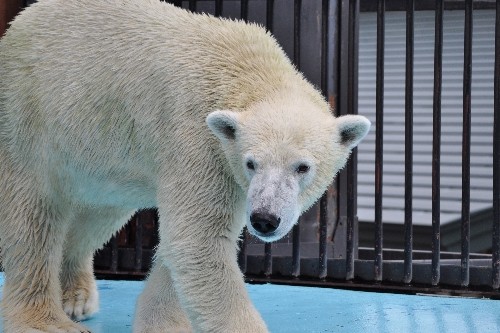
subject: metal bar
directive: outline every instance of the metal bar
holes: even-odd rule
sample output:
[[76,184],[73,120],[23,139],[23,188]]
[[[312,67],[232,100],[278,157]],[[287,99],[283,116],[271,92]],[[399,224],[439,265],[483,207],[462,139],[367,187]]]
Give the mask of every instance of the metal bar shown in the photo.
[[[329,0],[329,13],[328,42],[329,47],[328,64],[328,78],[327,82],[328,90],[328,100],[334,114],[337,116],[345,114],[346,110],[345,104],[345,95],[347,78],[345,65],[347,60],[346,51],[345,24],[342,18],[347,16],[342,15],[345,11],[340,1],[336,0]],[[346,255],[345,218],[345,197],[346,189],[345,172],[341,171],[336,178],[329,192],[331,193],[330,197],[329,208],[334,213],[329,216],[333,223],[332,242],[333,258],[345,259]]]
[[472,0],[466,0],[465,5],[464,51],[463,95],[463,126],[462,149],[462,210],[461,214],[462,218],[461,231],[462,242],[461,255],[461,268],[462,286],[468,286],[469,282],[469,264],[470,242],[470,147],[471,125],[471,85],[472,63],[472,25],[473,21],[472,14]]
[[143,245],[143,233],[142,222],[140,216],[140,214],[136,214],[135,223],[136,230],[135,235],[135,255],[134,270],[139,273],[142,269]]
[[[327,65],[328,53],[328,24],[329,4],[329,0],[322,0],[322,6],[321,29],[321,71],[320,84],[323,95],[328,99],[328,89],[327,85],[328,71]],[[298,16],[296,20],[300,21],[300,16]],[[300,15],[300,11],[298,14]]]
[[[471,298],[485,298],[498,299],[498,291],[489,290],[484,288],[471,289],[465,288],[452,288],[454,287],[440,288],[430,287],[422,285],[407,285],[387,283],[388,284],[378,284],[368,283],[361,281],[351,281],[347,282],[341,280],[329,279],[322,281],[315,279],[292,279],[282,276],[277,277],[270,280],[261,276],[249,275],[246,277],[248,283],[266,283],[295,285],[299,286],[326,287],[365,291],[371,291],[384,293],[409,294],[414,294],[418,293],[432,295],[432,294],[441,296],[448,295],[461,296]],[[394,332],[387,329],[386,326],[381,326],[382,328],[374,332]],[[412,318],[412,324],[415,324],[415,319]],[[466,302],[470,300],[461,300]],[[486,330],[481,332],[487,332]]]
[[[323,280],[327,275],[327,234],[328,212],[328,198],[326,193],[324,193],[320,200],[319,232],[319,266],[318,277]],[[329,4],[328,0],[322,0],[321,34],[321,80],[320,84],[324,96],[328,99],[327,78],[328,74],[327,69],[328,45],[328,22]]]
[[265,250],[264,269],[264,274],[267,278],[268,277],[272,274],[272,252],[271,243],[265,243]]
[[189,0],[188,6],[189,10],[194,12],[195,10],[196,12],[196,0]]
[[412,212],[412,199],[413,185],[412,181],[413,171],[413,71],[414,49],[414,0],[406,0],[406,66],[405,99],[405,212],[404,231],[405,245],[403,283],[410,283],[412,279],[412,261],[413,239]]
[[382,191],[383,179],[383,115],[384,93],[384,51],[385,29],[385,0],[378,0],[377,13],[377,48],[376,71],[376,127],[375,150],[375,243],[374,248],[375,252],[374,265],[374,279],[377,281],[382,281],[383,273],[383,234],[382,211],[383,189]]
[[327,219],[328,217],[327,212],[328,202],[326,193],[320,198],[320,206],[319,229],[319,265],[318,278],[322,279],[326,278],[327,274]]
[[353,195],[354,173],[352,169],[353,167],[353,163],[351,159],[347,164],[347,204],[347,218],[346,222],[347,226],[346,253],[346,280],[352,280],[354,277],[354,220]]
[[273,32],[273,26],[274,6],[274,0],[266,0],[266,27],[268,31]]
[[[347,198],[346,211],[347,223],[346,268],[346,279],[350,280],[354,278],[354,260],[356,255],[355,246],[356,241],[354,228],[356,224],[356,215],[357,169],[357,149],[354,148],[346,168],[347,173],[346,177],[347,181]],[[358,29],[359,25],[359,0],[349,0],[348,35],[348,76],[347,99],[347,114],[357,114],[357,86],[358,82],[357,78],[358,70],[358,41],[359,33]]]
[[247,231],[246,227],[245,227],[242,232],[241,238],[239,242],[240,246],[240,248],[238,254],[238,260],[239,266],[241,271],[245,274],[247,270]]
[[300,258],[301,260],[300,253],[300,225],[298,224],[293,227],[292,232],[292,262],[291,275],[294,277],[298,278],[300,275]]
[[222,15],[223,5],[223,1],[221,0],[215,0],[215,9],[214,16],[216,17],[220,17]]
[[294,61],[295,66],[300,70],[300,48],[301,26],[301,18],[302,0],[294,0],[294,49],[293,53]]
[[[340,93],[339,85],[340,81],[339,79],[340,75],[339,66],[342,52],[339,52],[341,45],[341,40],[340,35],[341,25],[339,0],[328,0],[328,18],[329,16],[328,25],[328,58],[327,65],[328,69],[327,82],[328,101],[333,113],[337,115],[339,110],[338,100]],[[330,202],[330,206],[334,203]],[[336,214],[335,218],[338,214]]]
[[[268,31],[272,32],[273,30],[273,18],[274,4],[274,0],[266,0],[266,27]],[[265,247],[265,270],[264,274],[268,277],[272,274],[272,251],[271,244],[266,242]]]
[[115,235],[111,240],[111,266],[110,268],[111,272],[115,273],[117,272],[118,264],[118,242],[117,235]]
[[[301,12],[302,0],[294,0],[294,47],[293,58],[295,66],[300,70],[300,24]],[[300,225],[295,225],[293,229],[293,233],[292,238],[293,238],[292,257],[292,276],[296,277],[300,277]]]
[[495,41],[495,58],[494,81],[494,119],[493,162],[493,229],[492,252],[492,287],[497,290],[500,286],[500,1],[496,1],[496,8]]
[[432,163],[432,227],[433,231],[432,236],[432,277],[431,284],[435,285],[439,284],[440,278],[440,157],[441,153],[440,149],[441,141],[441,103],[442,81],[442,62],[443,40],[443,12],[444,0],[436,0],[435,17],[434,70],[433,114],[433,140]]
[[247,21],[248,19],[248,6],[249,0],[241,0],[240,5],[240,17],[242,20]]
[[[351,56],[349,53],[349,1],[337,1],[338,14],[334,17],[339,21],[337,36],[339,47],[338,52],[333,52],[334,60],[333,73],[337,72],[338,79],[336,89],[338,92],[338,96],[336,105],[337,115],[340,116],[348,114],[348,90],[350,77],[350,73],[348,63]],[[337,221],[338,228],[334,242],[334,257],[340,259],[346,260],[347,256],[347,176],[348,164],[346,167],[340,171],[337,177],[337,182],[338,194],[337,198],[338,206],[338,214]],[[334,59],[336,54],[338,54],[338,60]]]

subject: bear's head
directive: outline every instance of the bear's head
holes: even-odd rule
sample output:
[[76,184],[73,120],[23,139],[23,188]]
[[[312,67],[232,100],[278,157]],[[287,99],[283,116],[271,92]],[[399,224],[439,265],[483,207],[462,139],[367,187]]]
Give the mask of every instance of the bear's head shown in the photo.
[[322,195],[337,173],[345,164],[352,149],[364,138],[370,127],[370,121],[363,116],[349,115],[335,118],[331,113],[327,104],[288,94],[288,98],[275,98],[258,103],[243,111],[220,110],[210,113],[206,120],[209,127],[219,140],[229,165],[237,183],[247,194],[247,211],[246,224],[250,232],[264,241],[270,242],[285,236],[297,221],[301,213],[310,208]]

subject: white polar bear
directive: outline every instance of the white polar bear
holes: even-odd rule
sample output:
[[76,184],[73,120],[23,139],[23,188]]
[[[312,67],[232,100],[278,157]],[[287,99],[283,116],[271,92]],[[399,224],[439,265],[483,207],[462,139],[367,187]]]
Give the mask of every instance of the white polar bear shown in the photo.
[[268,332],[265,324],[250,302],[236,260],[238,238],[245,223],[253,234],[268,242],[287,234],[300,215],[318,199],[371,125],[362,116],[333,117],[326,101],[294,68],[274,39],[259,26],[190,13],[156,0],[41,0],[18,16],[0,43],[0,241],[6,278],[3,297],[4,329],[6,333],[88,332],[83,326],[69,319],[83,320],[97,310],[98,302],[92,267],[92,254],[117,231],[137,208],[158,206],[160,217],[160,244],[155,265],[138,304],[133,332],[184,332],[251,333]]

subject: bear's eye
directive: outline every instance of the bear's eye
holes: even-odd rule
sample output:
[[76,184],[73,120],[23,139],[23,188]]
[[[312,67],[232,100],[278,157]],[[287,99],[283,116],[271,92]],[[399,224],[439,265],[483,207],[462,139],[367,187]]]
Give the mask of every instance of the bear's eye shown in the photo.
[[308,165],[304,164],[301,164],[297,167],[296,172],[302,174],[303,174],[308,172],[310,168]]
[[249,170],[255,170],[255,166],[253,162],[251,161],[247,161],[246,165]]

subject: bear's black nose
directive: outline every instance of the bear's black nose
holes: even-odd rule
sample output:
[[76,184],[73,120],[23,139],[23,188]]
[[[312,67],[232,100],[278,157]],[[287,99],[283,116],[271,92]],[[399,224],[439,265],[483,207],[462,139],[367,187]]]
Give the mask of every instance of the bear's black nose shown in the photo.
[[253,228],[257,231],[263,234],[266,234],[274,232],[280,224],[280,218],[277,217],[271,214],[265,213],[255,212],[250,215],[250,221]]

